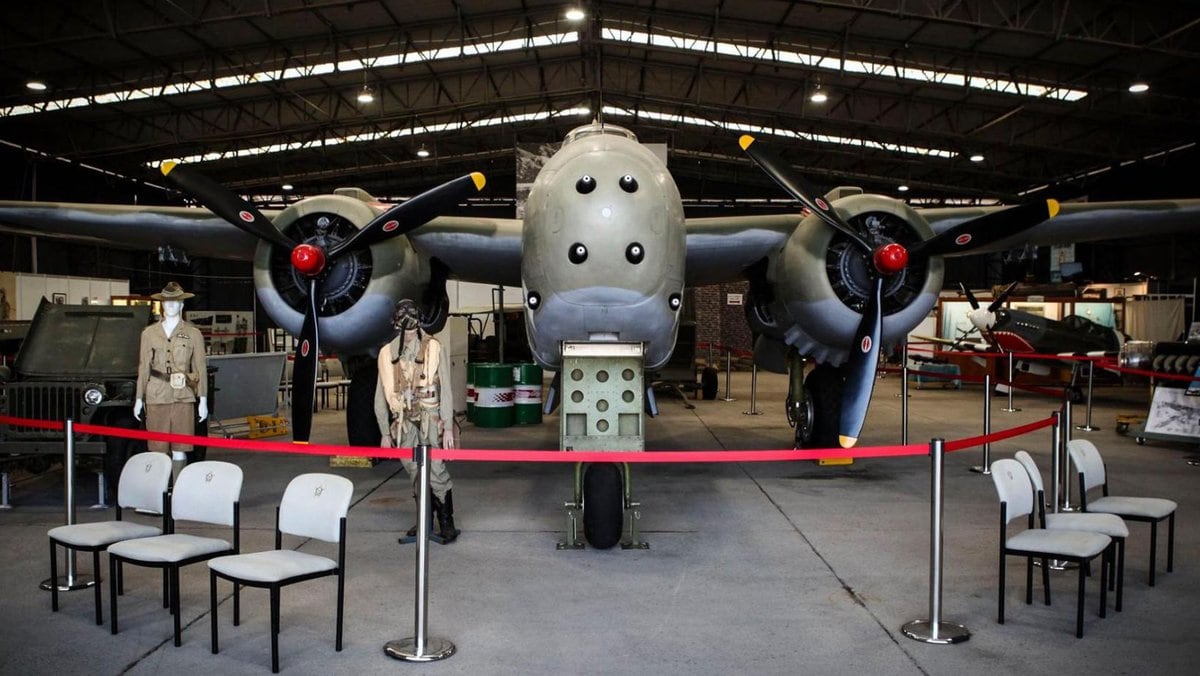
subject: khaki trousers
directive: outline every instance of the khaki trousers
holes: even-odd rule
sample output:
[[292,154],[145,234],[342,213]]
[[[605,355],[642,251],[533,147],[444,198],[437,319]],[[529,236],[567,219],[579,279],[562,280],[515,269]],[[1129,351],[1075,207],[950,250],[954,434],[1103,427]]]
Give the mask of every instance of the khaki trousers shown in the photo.
[[[165,433],[195,435],[195,402],[177,402],[168,404],[146,404],[146,431]],[[191,452],[194,447],[190,444],[170,443],[162,441],[148,441],[148,450],[153,451],[170,452],[174,451],[185,452]]]

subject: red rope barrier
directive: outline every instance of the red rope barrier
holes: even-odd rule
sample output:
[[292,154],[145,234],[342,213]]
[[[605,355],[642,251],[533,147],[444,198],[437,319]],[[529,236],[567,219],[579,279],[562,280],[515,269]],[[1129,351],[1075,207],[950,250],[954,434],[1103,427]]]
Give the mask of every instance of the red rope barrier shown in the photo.
[[987,435],[983,435],[945,442],[944,448],[945,452],[950,452],[994,442],[1022,435],[1054,424],[1054,416],[1048,418]]

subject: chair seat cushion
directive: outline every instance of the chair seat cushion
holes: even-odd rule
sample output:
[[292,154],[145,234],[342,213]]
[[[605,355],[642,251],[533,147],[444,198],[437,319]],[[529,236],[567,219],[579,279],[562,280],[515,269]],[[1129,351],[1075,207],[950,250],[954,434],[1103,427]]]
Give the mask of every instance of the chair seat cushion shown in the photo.
[[1087,558],[1097,555],[1105,549],[1111,541],[1108,536],[1093,532],[1064,530],[1028,529],[1008,538],[1006,545],[1008,549],[1053,555]]
[[1134,517],[1153,519],[1162,519],[1173,513],[1177,508],[1177,503],[1171,500],[1158,498],[1142,497],[1105,496],[1094,500],[1088,500],[1087,511]]
[[186,534],[169,534],[160,536],[120,542],[109,547],[109,553],[127,559],[152,563],[173,563],[204,555],[230,550],[231,546],[227,541],[217,538],[209,538]]
[[334,571],[337,566],[336,562],[325,557],[289,550],[270,550],[261,552],[221,557],[209,561],[209,567],[221,574],[247,581],[270,583],[315,573]]
[[1129,533],[1128,527],[1120,517],[1113,514],[1097,513],[1070,513],[1046,514],[1046,528],[1050,530],[1073,530],[1100,533],[1115,538],[1123,538],[1128,537]]
[[48,531],[48,536],[58,542],[77,547],[101,547],[125,540],[158,536],[161,532],[160,528],[135,522],[115,521],[108,521],[59,526]]

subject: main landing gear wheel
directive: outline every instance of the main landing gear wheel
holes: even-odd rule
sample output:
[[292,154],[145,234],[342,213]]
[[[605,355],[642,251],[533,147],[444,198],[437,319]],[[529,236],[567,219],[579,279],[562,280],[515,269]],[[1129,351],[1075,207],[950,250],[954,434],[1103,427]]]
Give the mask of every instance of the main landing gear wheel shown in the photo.
[[812,418],[812,429],[810,437],[804,447],[811,448],[838,448],[838,430],[840,422],[842,393],[844,386],[844,376],[842,369],[825,364],[821,364],[816,366],[806,379],[804,389],[811,404]]
[[623,481],[621,467],[615,463],[591,463],[585,470],[583,481],[583,508],[584,538],[596,549],[610,549],[620,541],[623,525]]
[[815,415],[813,401],[806,388],[802,388],[798,400],[790,393],[785,403],[787,419],[790,426],[794,428],[794,447],[799,448],[805,448],[811,443],[814,431],[815,421]]

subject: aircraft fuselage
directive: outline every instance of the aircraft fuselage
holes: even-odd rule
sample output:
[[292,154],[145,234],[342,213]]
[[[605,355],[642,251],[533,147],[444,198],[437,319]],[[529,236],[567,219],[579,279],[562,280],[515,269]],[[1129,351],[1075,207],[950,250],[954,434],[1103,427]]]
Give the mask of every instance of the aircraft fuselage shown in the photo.
[[559,152],[546,162],[529,194],[523,228],[521,272],[529,340],[534,359],[546,369],[560,368],[562,341],[644,342],[646,367],[652,370],[667,362],[674,345],[682,300],[686,248],[683,209],[678,189],[662,161],[624,129],[610,125],[593,124],[571,131]]

